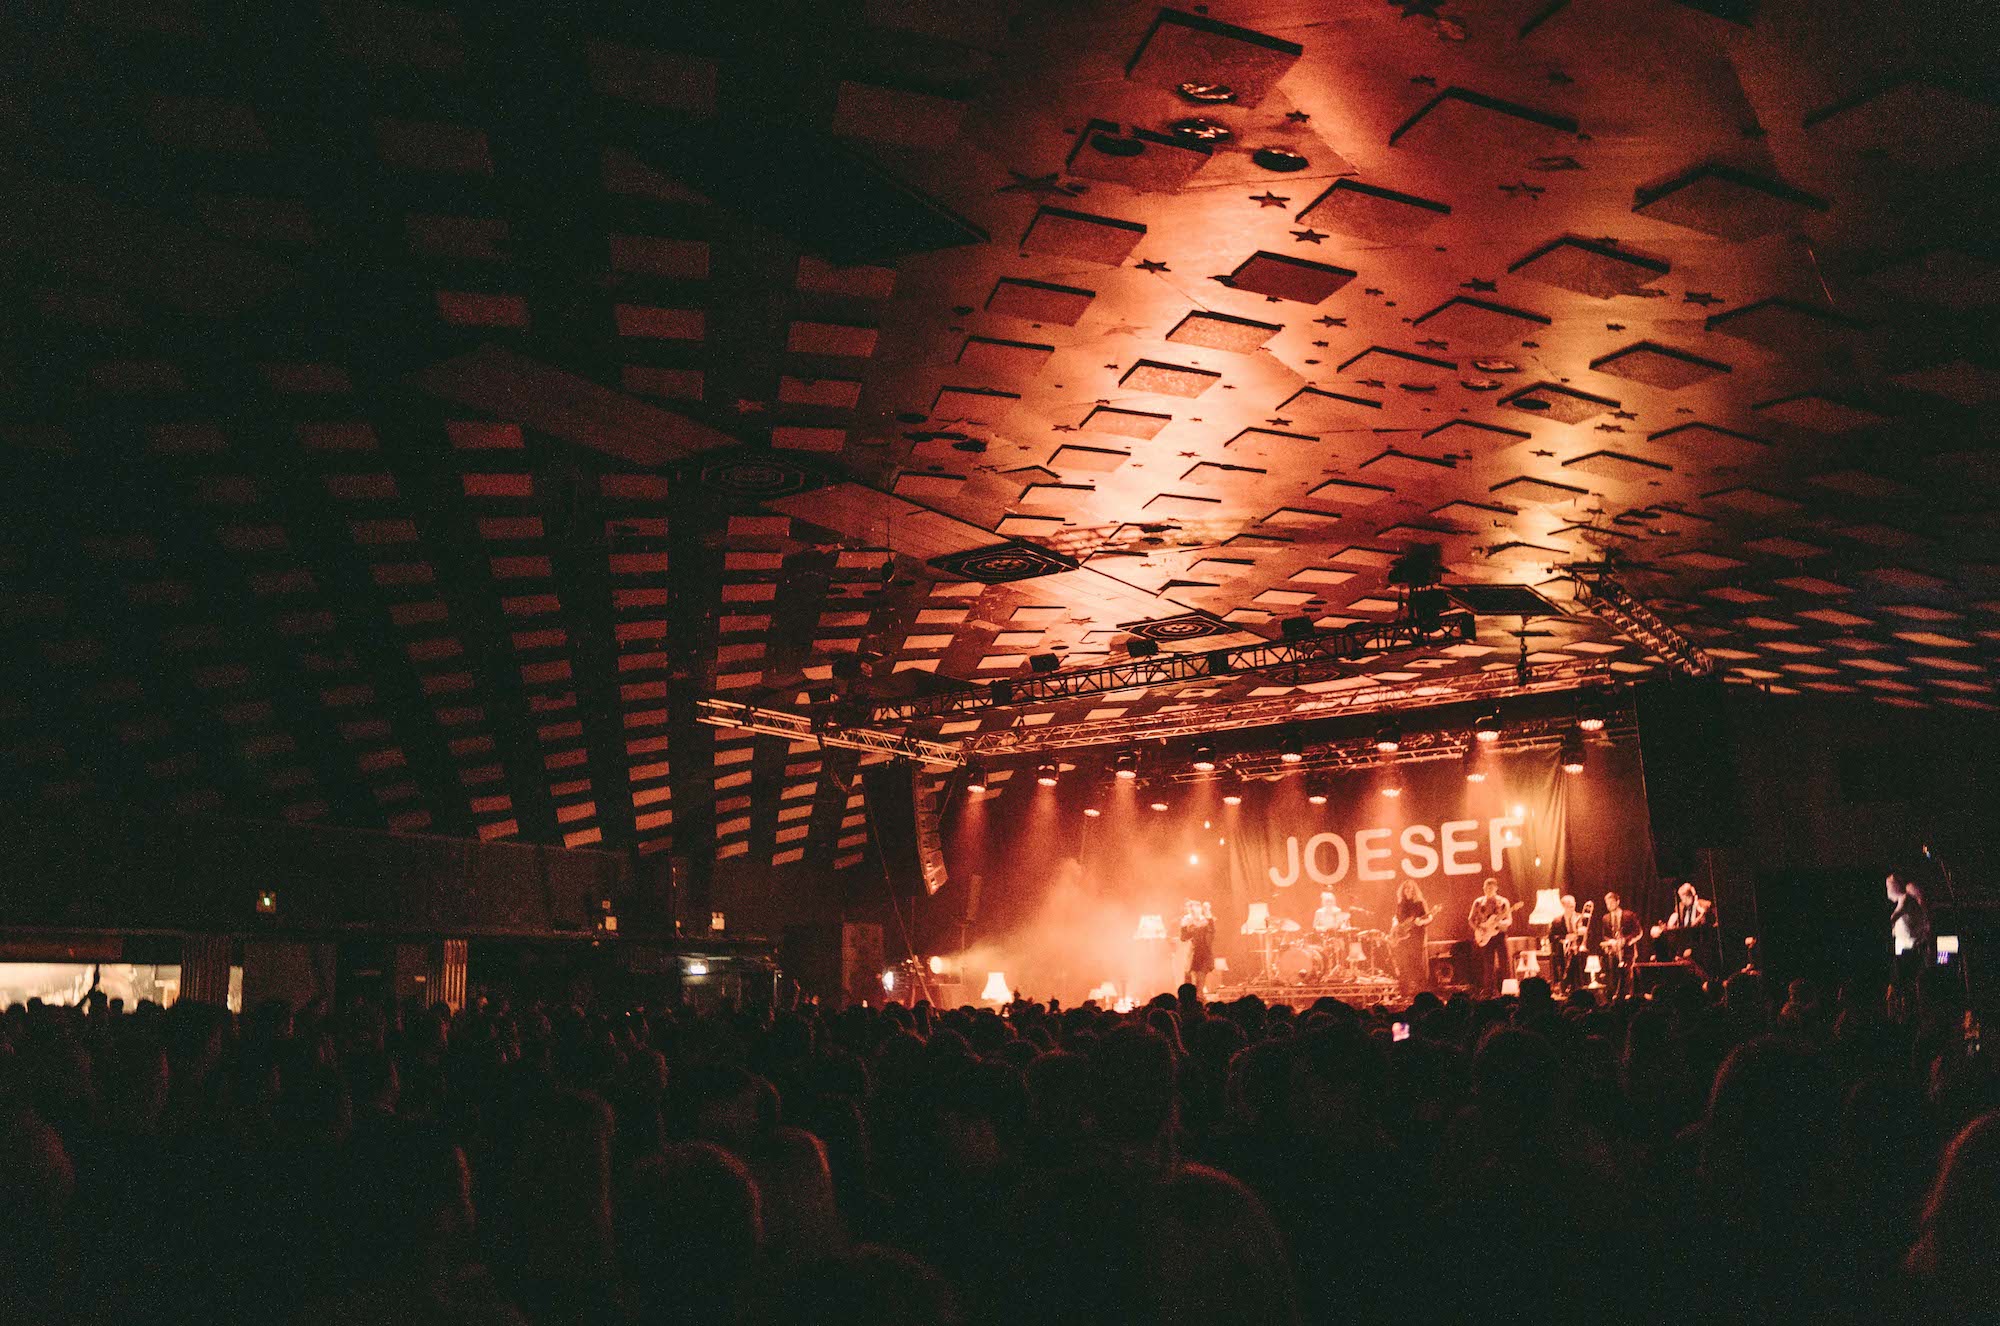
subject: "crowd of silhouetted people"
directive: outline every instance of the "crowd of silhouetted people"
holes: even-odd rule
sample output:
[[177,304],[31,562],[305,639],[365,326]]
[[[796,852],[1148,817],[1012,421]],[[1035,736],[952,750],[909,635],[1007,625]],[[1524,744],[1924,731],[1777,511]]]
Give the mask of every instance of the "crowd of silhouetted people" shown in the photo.
[[2000,1300],[2000,1098],[1953,974],[1944,973],[1894,1008],[1876,985],[1771,990],[1753,973],[1624,1005],[1553,1001],[1539,980],[1504,1000],[1421,997],[1403,1010],[1197,1002],[1191,987],[1124,1015],[1095,1007],[709,1009],[551,1006],[476,991],[470,1007],[213,1008],[10,1008],[0,1017],[0,1319],[8,1322],[625,1323],[1270,1323],[1338,1321],[1956,1321],[1985,1317]]

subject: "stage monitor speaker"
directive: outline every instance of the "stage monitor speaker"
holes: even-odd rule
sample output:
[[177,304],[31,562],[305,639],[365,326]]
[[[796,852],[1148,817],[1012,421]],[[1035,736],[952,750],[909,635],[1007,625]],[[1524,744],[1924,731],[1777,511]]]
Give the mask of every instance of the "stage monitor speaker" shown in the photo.
[[1426,941],[1425,951],[1430,984],[1434,990],[1443,991],[1466,985],[1473,972],[1470,940],[1445,940],[1441,941]]
[[1435,990],[1453,990],[1465,984],[1472,974],[1472,942],[1468,940],[1424,940],[1424,963],[1430,975],[1430,989]]

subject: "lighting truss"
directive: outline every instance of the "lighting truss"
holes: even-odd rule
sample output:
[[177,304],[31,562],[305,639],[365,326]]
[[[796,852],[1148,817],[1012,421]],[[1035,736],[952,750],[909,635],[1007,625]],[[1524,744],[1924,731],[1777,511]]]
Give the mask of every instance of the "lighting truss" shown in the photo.
[[1405,711],[1478,699],[1497,700],[1515,696],[1609,685],[1618,679],[1607,661],[1580,659],[1530,667],[1524,675],[1511,665],[1472,674],[1457,674],[1394,684],[1372,684],[1315,694],[1265,698],[1224,705],[1190,703],[1143,716],[1073,724],[1007,728],[968,736],[962,748],[968,756],[1004,757],[1021,753],[1131,741],[1164,739],[1387,710]]
[[1604,567],[1592,565],[1568,567],[1568,574],[1577,587],[1576,603],[1643,646],[1687,676],[1706,677],[1714,672],[1714,665],[1705,653],[1673,627],[1660,618],[1626,589]]
[[821,746],[877,752],[909,759],[928,765],[953,769],[965,763],[965,752],[957,745],[871,729],[820,722],[801,714],[710,698],[697,701],[697,721],[711,726],[736,729],[816,743]]
[[[1177,782],[1199,782],[1227,776],[1253,780],[1293,775],[1311,771],[1343,771],[1409,763],[1463,759],[1474,740],[1463,730],[1407,732],[1397,753],[1386,756],[1376,749],[1373,737],[1364,735],[1306,747],[1298,764],[1283,764],[1274,753],[1254,753],[1235,758],[1213,774],[1181,769],[1175,776]],[[1574,728],[1574,720],[1567,716],[1552,716],[1512,723],[1499,741],[1480,747],[1482,751],[1515,752],[1558,748]],[[1629,708],[1608,716],[1606,728],[1592,735],[1590,740],[1614,745],[1637,738],[1636,713]]]
[[1064,700],[1246,673],[1271,676],[1278,684],[1295,684],[1335,664],[1357,662],[1385,652],[1432,646],[1466,638],[1461,628],[1472,619],[1469,614],[1453,612],[1427,625],[1408,618],[1385,624],[1359,623],[1301,638],[1204,651],[1169,652],[1115,663],[959,688],[925,696],[871,702],[868,711],[869,723],[892,725],[1011,706]]

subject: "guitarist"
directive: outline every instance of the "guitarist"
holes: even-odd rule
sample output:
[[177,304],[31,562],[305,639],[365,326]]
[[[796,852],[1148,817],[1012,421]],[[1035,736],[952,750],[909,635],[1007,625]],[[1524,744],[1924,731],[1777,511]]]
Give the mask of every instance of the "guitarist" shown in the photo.
[[1399,886],[1389,939],[1398,974],[1406,990],[1411,993],[1429,988],[1425,941],[1428,926],[1435,917],[1437,910],[1430,907],[1416,881],[1406,879]]
[[1620,895],[1613,890],[1604,895],[1605,911],[1598,917],[1598,945],[1602,953],[1611,998],[1620,998],[1630,994],[1630,965],[1638,956],[1637,950],[1642,934],[1642,925],[1636,912],[1623,908]]
[[1473,902],[1467,917],[1475,948],[1476,993],[1487,996],[1497,994],[1506,969],[1507,947],[1503,936],[1513,923],[1513,903],[1499,896],[1498,880],[1489,876],[1482,883],[1482,896]]

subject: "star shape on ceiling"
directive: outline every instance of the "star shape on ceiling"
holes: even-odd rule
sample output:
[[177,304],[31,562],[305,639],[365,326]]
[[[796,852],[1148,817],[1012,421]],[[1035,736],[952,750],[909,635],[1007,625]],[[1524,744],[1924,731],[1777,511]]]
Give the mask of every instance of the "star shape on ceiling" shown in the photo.
[[742,398],[737,398],[734,403],[734,409],[738,414],[763,413],[767,407],[765,402]]
[[1142,259],[1136,263],[1136,267],[1142,271],[1156,273],[1164,273],[1170,270],[1167,264],[1156,260]]
[[1537,200],[1544,191],[1544,187],[1525,182],[1518,182],[1513,184],[1503,184],[1497,187],[1504,193],[1514,200],[1525,197],[1532,201]]
[[1535,449],[1532,453],[1535,457],[1542,458],[1552,458],[1555,454],[1553,451],[1544,449]]
[[1260,195],[1251,196],[1250,200],[1258,203],[1260,207],[1282,207],[1289,203],[1289,198],[1273,194],[1268,191]]
[[1346,319],[1342,317],[1336,317],[1328,315],[1324,315],[1314,321],[1319,325],[1330,327],[1346,328]]
[[1319,245],[1327,235],[1309,228],[1304,230],[1292,231],[1295,241]]
[[1303,124],[1309,121],[1311,117],[1308,113],[1297,110],[1287,111],[1285,117],[1288,122]]
[[1078,431],[1077,426],[1066,424],[1060,424],[1053,426],[1053,431],[1066,433]]
[[1699,291],[1684,292],[1683,302],[1705,307],[1725,302],[1722,298],[1709,292]]
[[1034,176],[1010,169],[1011,182],[996,189],[996,193],[1021,193],[1039,197],[1057,196],[1064,197],[1074,197],[1079,191],[1076,187],[1059,183],[1057,171]]
[[1442,351],[1449,350],[1448,342],[1440,339],[1428,339],[1418,342],[1420,347]]
[[1274,426],[1288,426],[1291,422],[1289,419],[1274,417],[1266,420],[1267,423]]
[[1635,412],[1619,410],[1613,412],[1613,417],[1617,419],[1628,420],[1636,420],[1637,416]]
[[1626,330],[1625,324],[1608,323],[1605,326],[1606,330],[1616,332]]
[[1461,284],[1460,288],[1476,292],[1497,292],[1497,282],[1480,278],[1473,278]]
[[1547,77],[1549,84],[1557,86],[1567,86],[1574,83],[1574,79],[1562,70],[1558,69],[1553,69],[1548,72]]

